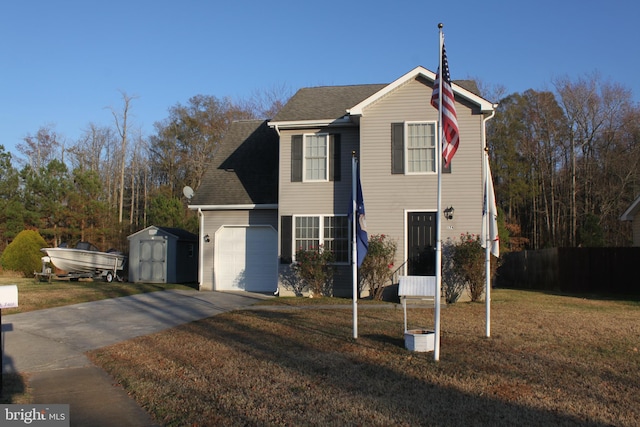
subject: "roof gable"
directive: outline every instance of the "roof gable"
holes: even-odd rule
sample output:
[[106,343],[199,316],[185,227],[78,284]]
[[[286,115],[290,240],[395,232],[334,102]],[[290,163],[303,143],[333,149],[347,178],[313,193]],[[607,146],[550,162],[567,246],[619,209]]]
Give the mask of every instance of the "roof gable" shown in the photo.
[[[420,77],[425,78],[432,83],[435,82],[436,74],[422,66],[418,66],[396,80],[349,109],[348,114],[360,116],[363,115],[364,109],[408,82]],[[490,112],[494,110],[494,105],[490,102],[469,90],[472,86],[469,81],[461,81],[459,84],[454,81],[451,85],[455,95],[463,97],[472,103],[478,105],[481,112]],[[473,84],[476,89],[478,88]]]
[[[422,66],[418,66],[390,84],[374,84],[343,86],[325,86],[300,89],[271,121],[270,126],[283,128],[287,127],[336,125],[341,124],[346,125],[357,122],[357,117],[362,116],[365,108],[371,105],[403,85],[418,78],[424,78],[432,85],[436,75]],[[493,104],[477,94],[478,90],[476,83],[469,80],[461,80],[452,82],[454,93],[459,96],[478,106],[481,112],[491,112],[495,109]]]
[[[179,240],[188,241],[197,241],[197,235],[180,228],[156,226],[152,225],[147,227],[132,234],[127,237],[130,241],[131,240],[138,235],[143,233],[148,234],[153,230],[162,232],[161,234],[169,235]],[[156,234],[155,232],[152,234]]]
[[278,135],[274,130],[268,127],[265,121],[259,120],[250,120],[246,121],[237,121],[232,123],[219,148],[202,178],[200,186],[196,190],[190,204],[198,206],[243,205],[260,205],[277,203],[278,189]]

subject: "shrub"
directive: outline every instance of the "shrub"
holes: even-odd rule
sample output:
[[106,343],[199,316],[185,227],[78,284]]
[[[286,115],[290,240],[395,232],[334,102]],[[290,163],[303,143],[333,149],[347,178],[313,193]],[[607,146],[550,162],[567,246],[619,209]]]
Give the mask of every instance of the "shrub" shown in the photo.
[[42,262],[41,259],[44,254],[39,250],[47,246],[47,244],[40,234],[34,230],[24,230],[18,234],[12,242],[4,250],[0,259],[0,262],[4,270],[11,270],[22,273],[25,277],[32,276],[35,271],[40,271]]
[[456,244],[450,240],[447,240],[447,242],[443,244],[442,253],[442,288],[444,295],[447,304],[452,304],[458,301],[458,300],[466,288],[466,282],[461,270],[456,267],[453,255],[456,249]]
[[479,235],[464,233],[460,237],[459,243],[454,246],[452,255],[454,267],[465,282],[471,301],[479,301],[485,289],[485,258],[484,251],[481,245]]
[[369,237],[368,248],[367,254],[359,268],[361,288],[367,286],[372,298],[378,300],[382,299],[384,287],[390,284],[392,278],[394,262],[397,248],[396,242],[391,240],[384,234],[374,235]]
[[286,268],[282,269],[279,274],[280,283],[283,288],[293,291],[294,295],[297,297],[301,297],[307,288],[307,284],[302,280],[296,272],[294,268],[296,264],[292,264]]
[[300,249],[296,251],[296,262],[292,265],[292,269],[301,282],[308,286],[311,296],[332,296],[333,284],[334,268],[332,264],[334,260],[333,254],[330,250],[326,250],[320,245],[317,249],[313,248],[308,250]]

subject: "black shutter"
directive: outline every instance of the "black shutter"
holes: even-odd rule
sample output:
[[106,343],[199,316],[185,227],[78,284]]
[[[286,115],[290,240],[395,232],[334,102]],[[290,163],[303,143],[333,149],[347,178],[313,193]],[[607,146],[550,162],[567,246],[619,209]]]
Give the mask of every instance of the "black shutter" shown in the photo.
[[303,135],[293,135],[291,142],[291,182],[302,182],[303,164]]
[[333,134],[329,136],[329,181],[341,181],[341,134]]
[[444,174],[449,173],[449,175],[452,171],[452,167],[451,169],[452,163],[452,161],[451,160],[447,166],[444,165],[444,159],[442,162],[442,173]]
[[292,216],[282,216],[281,219],[280,229],[281,241],[281,255],[280,260],[281,264],[292,264],[292,257],[293,253],[292,248],[293,244],[292,233]]
[[392,174],[404,174],[404,123],[391,123],[391,164]]

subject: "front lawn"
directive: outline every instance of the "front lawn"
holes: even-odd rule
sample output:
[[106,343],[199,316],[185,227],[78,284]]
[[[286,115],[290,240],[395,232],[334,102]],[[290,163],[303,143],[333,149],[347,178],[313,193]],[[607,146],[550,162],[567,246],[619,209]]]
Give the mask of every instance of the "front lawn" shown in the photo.
[[[90,358],[109,373],[163,425],[492,425],[602,425],[635,426],[640,416],[640,303],[636,302],[588,299],[512,290],[493,290],[492,338],[484,338],[485,304],[461,303],[443,308],[440,362],[433,362],[433,353],[408,352],[403,346],[403,310],[394,307],[363,306],[359,313],[359,339],[352,339],[352,312],[347,304],[343,308],[315,306],[309,309],[249,310],[231,312],[91,352]],[[430,327],[433,323],[433,309],[410,308],[409,327]]]
[[31,278],[21,278],[0,276],[0,286],[14,284],[18,286],[18,308],[3,309],[2,314],[5,315],[74,304],[131,295],[168,289],[194,289],[188,286],[173,284],[151,284],[120,282],[107,282],[96,280],[83,279],[79,281],[59,280],[54,280],[50,283],[46,282],[39,282]]

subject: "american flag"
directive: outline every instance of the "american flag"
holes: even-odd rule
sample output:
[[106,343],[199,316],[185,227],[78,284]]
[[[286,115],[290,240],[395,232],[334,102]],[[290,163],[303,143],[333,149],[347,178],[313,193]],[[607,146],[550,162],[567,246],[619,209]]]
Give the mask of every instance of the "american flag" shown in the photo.
[[454,94],[452,89],[449,68],[444,43],[442,45],[442,74],[439,67],[434,83],[431,104],[437,109],[439,109],[440,89],[440,81],[441,75],[443,76],[442,87],[442,99],[443,103],[442,114],[442,120],[443,134],[445,140],[442,153],[445,165],[448,166],[458,147],[459,143],[459,134],[455,104]]

